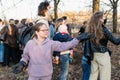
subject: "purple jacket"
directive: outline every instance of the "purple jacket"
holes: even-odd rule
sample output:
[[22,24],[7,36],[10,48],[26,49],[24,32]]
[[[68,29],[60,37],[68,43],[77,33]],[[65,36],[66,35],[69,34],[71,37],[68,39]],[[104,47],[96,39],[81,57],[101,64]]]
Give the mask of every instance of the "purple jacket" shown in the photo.
[[56,41],[51,40],[47,38],[46,40],[41,43],[39,43],[35,38],[29,41],[28,42],[25,47],[24,50],[21,61],[23,61],[27,63],[28,63],[28,73],[29,75],[38,77],[52,75],[53,71],[52,60],[52,55],[53,51],[61,51],[59,52],[67,50],[70,48],[71,48],[75,47],[78,43],[79,42],[76,38],[71,41],[67,42],[63,42],[63,43]]

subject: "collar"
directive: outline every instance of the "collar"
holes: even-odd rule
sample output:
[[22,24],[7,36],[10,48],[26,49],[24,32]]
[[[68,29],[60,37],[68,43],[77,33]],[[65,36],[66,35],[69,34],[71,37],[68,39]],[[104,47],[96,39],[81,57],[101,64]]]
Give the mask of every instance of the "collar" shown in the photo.
[[43,41],[40,43],[39,40],[38,42],[36,38],[33,38],[34,42],[37,44],[43,45],[49,41],[51,39],[47,38]]

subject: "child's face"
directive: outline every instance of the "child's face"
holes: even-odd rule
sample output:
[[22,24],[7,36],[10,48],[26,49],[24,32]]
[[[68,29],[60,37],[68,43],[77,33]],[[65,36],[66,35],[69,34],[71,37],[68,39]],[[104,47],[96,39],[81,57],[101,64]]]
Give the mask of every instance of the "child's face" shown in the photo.
[[42,25],[38,33],[38,36],[41,38],[47,38],[49,33],[49,29],[46,25]]

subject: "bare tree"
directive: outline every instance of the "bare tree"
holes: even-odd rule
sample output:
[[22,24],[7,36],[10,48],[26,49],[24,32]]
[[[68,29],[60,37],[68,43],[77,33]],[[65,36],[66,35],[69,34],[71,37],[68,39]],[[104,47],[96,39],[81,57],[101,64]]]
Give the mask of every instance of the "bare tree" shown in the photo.
[[113,10],[113,33],[116,33],[117,31],[117,8],[118,6],[117,5],[119,0],[109,0],[112,6]]
[[61,0],[54,0],[54,18],[57,19],[58,17],[58,5],[60,1]]
[[93,13],[100,10],[99,9],[100,0],[93,0]]

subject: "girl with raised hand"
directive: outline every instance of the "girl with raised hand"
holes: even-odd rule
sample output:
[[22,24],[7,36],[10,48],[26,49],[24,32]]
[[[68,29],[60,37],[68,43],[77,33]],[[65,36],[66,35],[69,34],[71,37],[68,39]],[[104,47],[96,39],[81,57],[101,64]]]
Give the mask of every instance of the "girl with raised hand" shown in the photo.
[[13,66],[12,71],[14,73],[20,73],[27,65],[28,63],[28,73],[29,77],[28,80],[51,80],[53,71],[52,60],[52,55],[53,51],[64,51],[74,47],[79,43],[79,41],[88,39],[94,36],[90,35],[92,34],[88,35],[87,34],[87,33],[84,34],[77,37],[70,41],[61,43],[62,42],[56,41],[54,41],[50,39],[47,37],[49,33],[49,29],[48,26],[44,23],[40,23],[42,22],[38,23],[34,26],[34,32],[33,39],[29,40],[24,49],[22,57],[19,63]]

